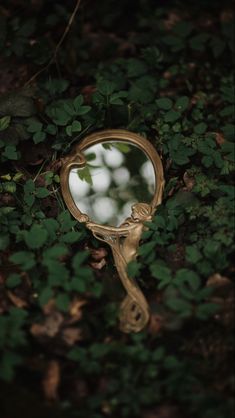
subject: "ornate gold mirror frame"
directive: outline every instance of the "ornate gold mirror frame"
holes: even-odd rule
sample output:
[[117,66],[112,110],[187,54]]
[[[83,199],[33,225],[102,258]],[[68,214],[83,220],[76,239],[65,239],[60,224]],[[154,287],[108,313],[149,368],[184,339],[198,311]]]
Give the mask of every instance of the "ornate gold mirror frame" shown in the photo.
[[[114,260],[119,276],[127,294],[120,306],[120,329],[124,332],[139,332],[145,327],[149,320],[149,307],[147,301],[135,280],[132,278],[128,277],[126,269],[128,263],[136,258],[140,239],[143,231],[146,227],[143,223],[151,220],[157,206],[161,203],[164,184],[163,168],[160,157],[150,142],[137,134],[124,130],[106,130],[100,132],[94,133],[86,137],[75,147],[70,155],[63,159],[61,174],[61,186],[63,197],[67,206],[74,218],[81,222],[85,223],[87,228],[91,230],[93,234],[96,238],[109,244],[112,250]],[[155,191],[151,203],[137,203],[132,206],[132,214],[118,227],[102,225],[92,222],[86,214],[81,212],[76,205],[71,194],[69,186],[69,176],[71,168],[84,168],[86,164],[86,160],[83,151],[94,145],[113,141],[118,141],[133,144],[142,150],[148,157],[153,165],[155,176]]]

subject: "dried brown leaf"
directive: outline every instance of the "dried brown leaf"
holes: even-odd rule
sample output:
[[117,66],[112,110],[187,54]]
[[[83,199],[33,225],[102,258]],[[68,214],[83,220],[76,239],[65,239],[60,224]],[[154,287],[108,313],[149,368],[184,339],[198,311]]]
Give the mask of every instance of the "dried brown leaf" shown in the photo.
[[67,327],[69,328],[65,328],[62,332],[62,337],[64,341],[68,346],[72,346],[77,342],[83,340],[83,336],[82,331],[81,329],[72,327]]
[[52,338],[56,336],[58,333],[63,322],[64,322],[64,318],[61,313],[57,312],[55,312],[52,314],[47,318],[43,324],[32,324],[30,331],[35,337],[48,337]]
[[83,314],[82,310],[83,306],[87,304],[87,301],[83,299],[77,299],[77,298],[73,300],[70,305],[70,309],[69,312],[72,317],[77,321],[81,319]]
[[19,308],[24,308],[28,307],[28,302],[25,300],[24,300],[18,296],[16,296],[13,292],[9,291],[7,291],[7,295],[8,297],[15,306]]

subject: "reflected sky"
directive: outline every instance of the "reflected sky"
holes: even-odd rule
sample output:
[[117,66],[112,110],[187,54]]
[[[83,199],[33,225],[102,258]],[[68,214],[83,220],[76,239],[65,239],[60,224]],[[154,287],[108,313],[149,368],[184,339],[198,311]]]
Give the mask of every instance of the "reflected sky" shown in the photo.
[[151,162],[143,151],[135,145],[115,141],[108,143],[93,145],[83,152],[87,160],[87,165],[85,169],[72,169],[69,176],[69,183],[70,191],[77,207],[84,213],[88,215],[91,220],[100,224],[108,224],[114,226],[120,225],[127,217],[131,215],[131,206],[137,202],[143,202],[150,203],[153,197],[155,186],[155,176],[153,166]]

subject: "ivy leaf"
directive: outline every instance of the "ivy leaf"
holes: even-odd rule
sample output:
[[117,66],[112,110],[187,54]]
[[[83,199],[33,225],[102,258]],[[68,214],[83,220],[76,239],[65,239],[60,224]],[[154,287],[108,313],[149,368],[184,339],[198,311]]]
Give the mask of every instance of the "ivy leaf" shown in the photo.
[[200,304],[196,309],[196,316],[200,319],[205,320],[209,318],[219,311],[220,307],[218,304],[212,303],[203,303],[205,304]]
[[157,99],[156,102],[157,106],[161,109],[165,110],[169,110],[171,109],[173,105],[173,101],[171,99],[167,98],[159,98],[161,99]]
[[21,356],[14,352],[10,351],[6,351],[5,353],[4,351],[0,364],[0,378],[1,378],[7,382],[10,382],[14,376],[14,367],[22,363],[22,359]]
[[8,128],[9,125],[11,120],[11,116],[5,116],[1,118],[0,119],[0,131],[3,131]]
[[77,173],[79,177],[81,180],[85,181],[92,186],[93,184],[93,182],[91,174],[88,166],[85,167],[77,170]]
[[48,196],[49,196],[50,192],[49,190],[48,190],[44,187],[40,187],[38,188],[37,188],[35,193],[38,198],[44,198]]
[[76,120],[72,122],[72,132],[80,132],[82,128],[81,123],[78,121]]
[[192,312],[192,307],[191,303],[183,299],[177,298],[169,298],[168,300],[167,298],[166,305],[172,310],[177,312],[184,317],[186,317],[191,316]]
[[14,273],[9,276],[8,277],[6,281],[6,284],[8,288],[14,288],[20,284],[21,282],[21,278],[19,274]]
[[34,133],[33,138],[34,143],[37,144],[44,141],[46,138],[46,133],[43,131],[36,131],[38,132]]
[[10,160],[17,160],[18,158],[18,154],[16,150],[16,146],[14,145],[8,145],[7,147],[6,145],[4,152],[1,154],[5,157]]
[[60,293],[56,298],[56,305],[61,311],[66,312],[67,312],[69,307],[70,301],[70,299],[67,293]]
[[180,118],[181,116],[180,112],[174,110],[170,110],[165,114],[164,119],[167,122],[174,122]]
[[176,110],[180,112],[184,112],[188,107],[189,103],[189,98],[187,96],[183,96],[179,98],[178,98],[175,105]]
[[109,96],[110,95],[115,91],[116,87],[115,83],[108,81],[103,80],[99,82],[98,81],[97,87],[98,91],[103,95],[105,96]]
[[42,306],[46,305],[53,296],[53,290],[48,286],[49,287],[44,287],[42,291],[40,293],[39,298],[39,302],[41,306]]
[[201,253],[196,246],[192,245],[193,246],[187,246],[186,249],[186,260],[194,264],[195,264],[202,258],[202,254]]
[[132,278],[138,276],[139,272],[140,272],[141,264],[139,263],[135,260],[134,260],[129,263],[128,262],[127,270],[127,274]]
[[48,233],[47,232],[42,226],[38,224],[34,224],[29,231],[25,231],[25,239],[26,245],[30,248],[34,249],[38,249],[42,247],[45,243],[48,237]]
[[207,128],[207,124],[205,122],[201,122],[199,123],[195,126],[194,127],[194,131],[195,133],[200,135],[206,132]]
[[9,258],[9,260],[17,265],[19,265],[21,266],[23,270],[29,270],[33,267],[34,267],[36,263],[34,254],[33,252],[25,251],[20,251],[12,254]]
[[41,131],[43,127],[43,124],[40,122],[36,120],[32,120],[32,122],[31,120],[27,128],[27,130],[28,132],[33,133]]

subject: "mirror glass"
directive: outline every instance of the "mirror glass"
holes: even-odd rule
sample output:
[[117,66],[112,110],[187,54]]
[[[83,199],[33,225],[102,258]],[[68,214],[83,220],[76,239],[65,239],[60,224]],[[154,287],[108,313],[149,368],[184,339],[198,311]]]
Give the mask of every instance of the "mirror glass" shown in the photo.
[[83,151],[87,164],[85,168],[72,168],[69,175],[69,184],[70,192],[75,203],[80,211],[88,215],[91,221],[101,224],[107,224],[113,226],[119,226],[125,219],[131,215],[131,206],[135,203],[140,202],[151,203],[155,190],[155,175],[153,166],[147,155],[138,147],[130,143],[115,141],[107,143],[101,143],[90,147]]

